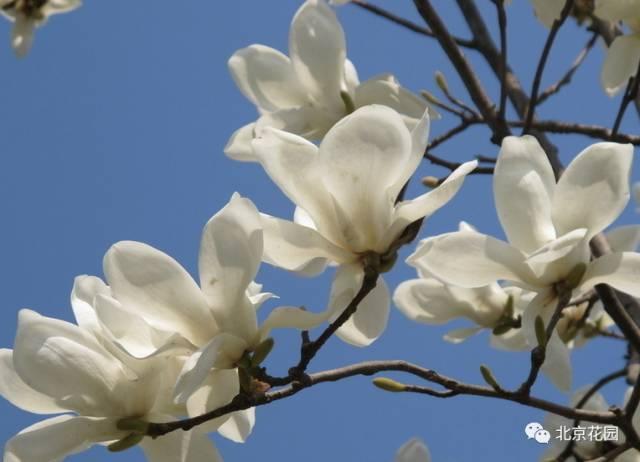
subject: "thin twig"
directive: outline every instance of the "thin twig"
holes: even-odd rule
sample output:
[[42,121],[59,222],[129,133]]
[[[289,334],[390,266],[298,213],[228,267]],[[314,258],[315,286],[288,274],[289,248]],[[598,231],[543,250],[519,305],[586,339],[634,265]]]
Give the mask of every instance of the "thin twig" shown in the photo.
[[557,93],[565,86],[570,83],[575,73],[585,60],[589,53],[593,48],[599,36],[599,32],[595,31],[585,45],[564,75],[556,82],[547,87],[539,96],[537,102],[537,107],[553,95]]
[[[352,0],[351,4],[358,6],[378,16],[388,20],[394,23],[414,32],[431,38],[435,38],[435,34],[431,30],[399,16],[380,7],[367,2],[363,0]],[[454,37],[455,42],[461,47],[470,48],[475,48],[475,42],[472,40]]]
[[507,33],[507,17],[504,5],[504,0],[492,0],[497,10],[500,38],[500,51],[501,57],[500,80],[500,99],[498,116],[501,120],[505,120],[506,109],[507,91],[506,76],[507,78],[507,58],[508,54]]
[[630,78],[622,100],[613,126],[611,132],[612,136],[615,136],[618,132],[625,113],[630,103],[635,100],[638,95],[638,90],[640,82],[640,62],[634,76]]
[[560,28],[566,20],[570,13],[573,7],[574,0],[567,0],[559,18],[555,20],[551,28],[538,63],[534,78],[529,100],[529,104],[525,118],[525,122],[522,134],[529,133],[534,116],[538,98],[538,95],[545,66],[552,47],[558,32]]

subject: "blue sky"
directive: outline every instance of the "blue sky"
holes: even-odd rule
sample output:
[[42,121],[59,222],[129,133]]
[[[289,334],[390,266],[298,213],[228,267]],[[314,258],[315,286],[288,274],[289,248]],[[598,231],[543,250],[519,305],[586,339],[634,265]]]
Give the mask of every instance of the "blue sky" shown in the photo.
[[[48,316],[71,319],[69,296],[74,276],[81,274],[101,275],[101,257],[111,244],[123,239],[140,240],[166,251],[195,274],[200,232],[207,220],[237,191],[253,199],[262,211],[289,218],[293,208],[257,165],[232,162],[221,152],[231,132],[255,118],[255,110],[236,89],[227,71],[226,60],[236,49],[258,42],[286,51],[289,23],[300,0],[215,2],[203,0],[185,2],[112,0],[88,3],[72,14],[53,18],[37,35],[34,48],[27,58],[18,62],[9,50],[9,23],[0,23],[0,84],[4,91],[0,110],[0,290],[0,347],[12,347],[18,310],[26,306]],[[544,419],[541,412],[507,403],[464,397],[447,400],[385,393],[369,385],[370,379],[362,378],[317,387],[292,398],[257,410],[257,428],[244,446],[213,436],[226,460],[347,461],[390,462],[397,447],[415,435],[425,439],[436,462],[458,462],[482,459],[503,461],[536,459],[543,448],[525,437],[523,429],[527,422]],[[498,352],[489,348],[486,334],[459,345],[446,344],[440,337],[451,328],[412,324],[394,309],[386,334],[369,349],[360,350],[333,339],[311,367],[315,371],[367,359],[407,359],[465,381],[481,383],[479,364],[489,364],[501,382],[515,387],[528,371],[528,354]],[[348,51],[363,80],[381,72],[393,72],[407,88],[435,90],[434,71],[443,70],[455,94],[469,100],[436,42],[403,30],[350,5],[337,11],[347,33]],[[540,108],[540,117],[611,125],[619,104],[601,91],[598,80],[604,50],[598,47],[578,73],[573,87]],[[426,223],[421,236],[454,230],[462,218],[486,232],[502,236],[493,207],[490,177],[471,176],[458,197]],[[547,32],[532,16],[528,1],[518,0],[509,8],[511,61],[527,89]],[[307,280],[265,266],[258,278],[285,303],[321,309],[327,300],[331,274]],[[624,345],[614,340],[600,340],[574,353],[574,382],[577,388],[623,365]],[[459,160],[498,153],[485,129],[474,128],[438,151],[441,156]],[[545,84],[554,81],[573,59],[589,35],[572,24],[562,31],[545,76]],[[0,401],[0,442],[39,419]],[[298,336],[282,332],[269,365],[276,374],[292,364]],[[69,458],[75,461],[142,461],[138,448],[114,456],[100,448]],[[565,164],[591,141],[582,136],[554,136]],[[468,34],[453,1],[433,0],[450,27],[463,37]],[[410,1],[379,0],[379,4],[418,21]],[[493,98],[499,90],[483,61],[469,53]],[[386,278],[391,287],[415,275],[408,266],[401,264]],[[568,399],[541,378],[535,393],[556,400]],[[457,121],[446,117],[431,127],[435,137]],[[623,130],[637,132],[637,115],[630,110]],[[638,220],[631,204],[618,223],[631,224]],[[444,175],[446,171],[424,164],[417,175]],[[619,384],[606,389],[612,403],[620,398],[623,387]],[[489,1],[478,0],[488,19],[493,21],[493,8]],[[420,194],[421,186],[413,182],[408,196]]]

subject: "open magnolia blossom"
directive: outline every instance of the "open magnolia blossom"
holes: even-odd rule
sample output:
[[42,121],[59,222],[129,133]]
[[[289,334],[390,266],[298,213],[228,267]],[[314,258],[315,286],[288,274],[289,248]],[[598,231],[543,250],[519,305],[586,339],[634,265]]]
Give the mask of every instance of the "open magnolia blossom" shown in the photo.
[[[470,320],[475,326],[456,329],[446,334],[444,339],[452,343],[459,343],[485,329],[492,330],[491,344],[498,348],[517,351],[527,349],[527,343],[520,329],[522,313],[535,294],[517,287],[502,287],[495,282],[483,287],[465,288],[443,283],[432,276],[421,264],[420,258],[408,259],[408,263],[416,268],[419,278],[402,282],[396,289],[393,299],[396,305],[409,319],[426,324],[443,324],[459,318]],[[475,229],[463,221],[460,225],[460,230],[475,231]],[[427,238],[421,242],[416,253],[420,254],[420,248],[429,243]]]
[[251,139],[260,135],[265,127],[273,127],[302,136],[309,140],[320,140],[335,123],[355,109],[370,104],[382,104],[396,109],[410,128],[419,121],[428,104],[417,96],[401,87],[392,75],[382,75],[360,84],[354,65],[346,58],[346,46],[344,32],[333,11],[323,0],[307,0],[297,12],[291,24],[289,42],[290,58],[275,49],[261,45],[253,45],[238,51],[229,59],[229,69],[239,89],[258,109],[260,117],[257,121],[241,128],[234,133],[225,148],[225,153],[233,159],[247,161],[256,160],[251,148]]
[[[265,261],[279,267],[309,275],[320,273],[329,262],[339,265],[332,288],[330,307],[325,316],[337,316],[348,304],[361,287],[363,267],[376,260],[378,272],[384,272],[392,267],[398,246],[403,244],[409,226],[429,216],[445,204],[456,194],[466,175],[475,168],[476,162],[467,162],[457,169],[438,187],[415,199],[396,202],[400,191],[418,166],[427,144],[429,118],[427,112],[412,131],[407,128],[402,117],[396,111],[384,106],[373,105],[359,109],[336,124],[326,135],[319,147],[299,136],[271,128],[265,129],[261,137],[253,141],[254,153],[271,178],[297,207],[294,222],[263,215],[265,243]],[[383,279],[379,277],[377,285],[362,302],[354,315],[338,331],[339,337],[352,344],[364,347],[374,341],[386,327],[389,310],[389,294]]]
[[[202,428],[187,432],[179,431],[154,439],[145,436],[146,421],[174,421],[176,415],[184,414],[184,410],[174,404],[171,398],[179,365],[173,357],[160,356],[142,361],[125,354],[109,341],[108,337],[67,322],[45,317],[29,310],[21,310],[14,350],[0,349],[0,394],[19,408],[38,414],[60,414],[26,428],[6,443],[4,457],[4,462],[59,462],[67,456],[84,450],[95,444],[108,445],[110,450],[119,451],[140,443],[150,462],[182,462],[221,461],[220,456]],[[231,399],[239,389],[234,371],[227,371],[226,387],[216,390],[220,405]],[[205,431],[212,431],[224,423],[224,419],[209,424]]]
[[[177,402],[186,404],[189,415],[198,415],[212,408],[206,404],[218,387],[217,381],[226,379],[218,370],[235,369],[243,356],[259,347],[274,327],[312,328],[325,318],[292,306],[275,308],[262,325],[258,326],[256,311],[271,294],[257,293],[254,280],[262,258],[263,238],[260,216],[252,202],[235,194],[229,203],[208,222],[203,232],[199,257],[200,286],[196,283],[185,269],[165,253],[139,242],[120,242],[111,247],[104,259],[104,270],[108,286],[96,283],[86,298],[98,314],[98,319],[113,335],[122,348],[136,357],[153,357],[169,350],[188,357],[178,378],[175,393]],[[238,439],[244,439],[253,425],[253,409],[238,424]],[[115,320],[115,312],[127,313]],[[117,323],[126,318],[125,324]]]
[[11,42],[14,50],[18,57],[22,57],[26,55],[32,46],[34,33],[35,28],[44,24],[50,16],[71,11],[77,8],[81,5],[81,0],[0,0],[0,12],[10,20],[14,22]]
[[[580,426],[585,428],[585,438],[577,438],[573,443],[573,452],[582,460],[596,460],[609,452],[612,444],[617,442],[604,440],[605,425],[588,422],[580,422]],[[571,438],[575,424],[573,420],[554,414],[547,414],[542,427],[551,433],[551,443],[541,458],[541,461],[554,460],[565,449]],[[610,410],[610,406],[599,392],[594,392],[580,408],[587,411],[604,412]],[[640,462],[640,452],[634,449],[630,449],[612,459],[616,462]],[[581,402],[592,387],[590,384],[579,389],[572,397],[570,403],[571,407],[576,407]],[[640,412],[636,411],[632,419],[633,425],[636,431],[640,430]],[[619,431],[617,443],[621,445],[625,440],[625,435]],[[628,388],[625,398],[625,404],[631,394],[631,388]],[[577,462],[576,457],[572,456],[565,460],[571,462]]]
[[619,92],[636,73],[640,62],[640,0],[595,0],[595,7],[594,14],[602,19],[610,21],[622,21],[630,30],[629,34],[616,37],[608,49],[601,75],[602,84],[606,92],[611,96]]
[[[632,146],[613,143],[597,143],[587,148],[571,162],[557,184],[551,167],[544,152],[534,137],[505,137],[497,162],[494,177],[494,197],[499,218],[509,243],[475,232],[464,230],[432,238],[409,258],[414,261],[419,259],[423,268],[445,283],[471,288],[485,286],[501,279],[538,293],[523,314],[523,328],[530,344],[536,344],[534,321],[538,315],[547,323],[561,297],[590,290],[596,284],[605,283],[636,297],[640,294],[637,278],[640,274],[640,255],[632,252],[616,252],[590,261],[589,240],[619,217],[629,198],[629,176],[633,153]],[[547,343],[547,357],[541,369],[562,389],[570,389],[571,377],[568,350],[555,331]]]
[[418,438],[413,438],[402,445],[396,454],[394,462],[431,462],[431,458],[430,453],[426,445]]

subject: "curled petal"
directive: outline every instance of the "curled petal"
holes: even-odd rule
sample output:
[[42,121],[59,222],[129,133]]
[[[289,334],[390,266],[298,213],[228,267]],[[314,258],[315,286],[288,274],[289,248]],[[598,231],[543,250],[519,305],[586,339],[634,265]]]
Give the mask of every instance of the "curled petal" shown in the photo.
[[272,111],[302,105],[305,101],[303,90],[299,86],[290,61],[288,57],[275,49],[261,45],[252,45],[246,48],[239,50],[229,59],[228,66],[231,74],[237,86],[246,97],[263,111]]
[[257,160],[253,153],[252,142],[256,125],[255,123],[251,123],[244,126],[234,132],[228,141],[224,149],[225,154],[230,158],[235,160],[249,162],[256,162]]

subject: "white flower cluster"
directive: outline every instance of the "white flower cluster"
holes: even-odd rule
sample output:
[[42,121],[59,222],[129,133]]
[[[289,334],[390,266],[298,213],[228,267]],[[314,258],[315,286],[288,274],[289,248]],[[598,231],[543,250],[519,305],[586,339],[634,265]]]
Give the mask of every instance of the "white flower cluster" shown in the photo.
[[[347,60],[344,31],[325,0],[307,0],[292,19],[288,57],[271,48],[255,44],[232,55],[228,65],[241,92],[258,107],[259,119],[235,132],[225,150],[232,159],[257,162],[296,207],[292,221],[260,213],[249,199],[237,195],[205,225],[200,246],[198,283],[170,256],[141,242],[117,242],[104,256],[104,280],[89,275],[76,278],[71,298],[76,324],[44,317],[28,309],[20,312],[14,350],[1,350],[0,394],[20,408],[38,414],[57,414],[20,432],[6,444],[4,462],[55,462],[97,443],[116,451],[140,444],[151,462],[192,462],[222,460],[206,434],[215,431],[234,441],[244,441],[254,427],[254,410],[237,411],[186,431],[176,431],[154,439],[147,436],[148,423],[200,415],[229,403],[240,393],[260,393],[250,375],[272,348],[271,330],[279,328],[311,329],[336,319],[360,290],[367,271],[373,270],[378,282],[336,334],[347,343],[362,347],[373,343],[386,328],[391,296],[381,274],[393,268],[399,248],[415,238],[416,227],[454,197],[477,162],[465,162],[437,187],[416,198],[404,201],[402,191],[424,157],[433,110],[388,74],[360,83],[353,64]],[[546,156],[534,137],[506,137],[499,154],[494,177],[495,203],[508,243],[483,234],[463,222],[459,231],[423,240],[408,262],[418,270],[419,279],[403,282],[392,297],[402,312],[415,321],[435,324],[466,317],[475,326],[449,333],[447,339],[456,343],[483,329],[491,329],[493,345],[513,351],[537,347],[535,319],[548,321],[560,296],[580,297],[602,282],[640,298],[640,255],[634,252],[640,233],[637,227],[620,228],[608,234],[615,252],[592,260],[588,241],[614,222],[628,202],[632,145],[598,142],[576,156],[557,184]],[[255,311],[273,296],[254,281],[261,262],[307,276],[320,274],[328,266],[337,266],[328,309],[319,313],[288,305],[273,309],[260,326]],[[569,351],[611,323],[601,308],[586,302],[569,307],[549,340],[543,370],[562,390],[571,386]],[[16,21],[14,45],[21,54],[29,48],[32,28],[53,13],[71,10],[79,1],[2,0],[2,10]],[[429,462],[428,449],[413,439],[398,452],[397,461]]]

